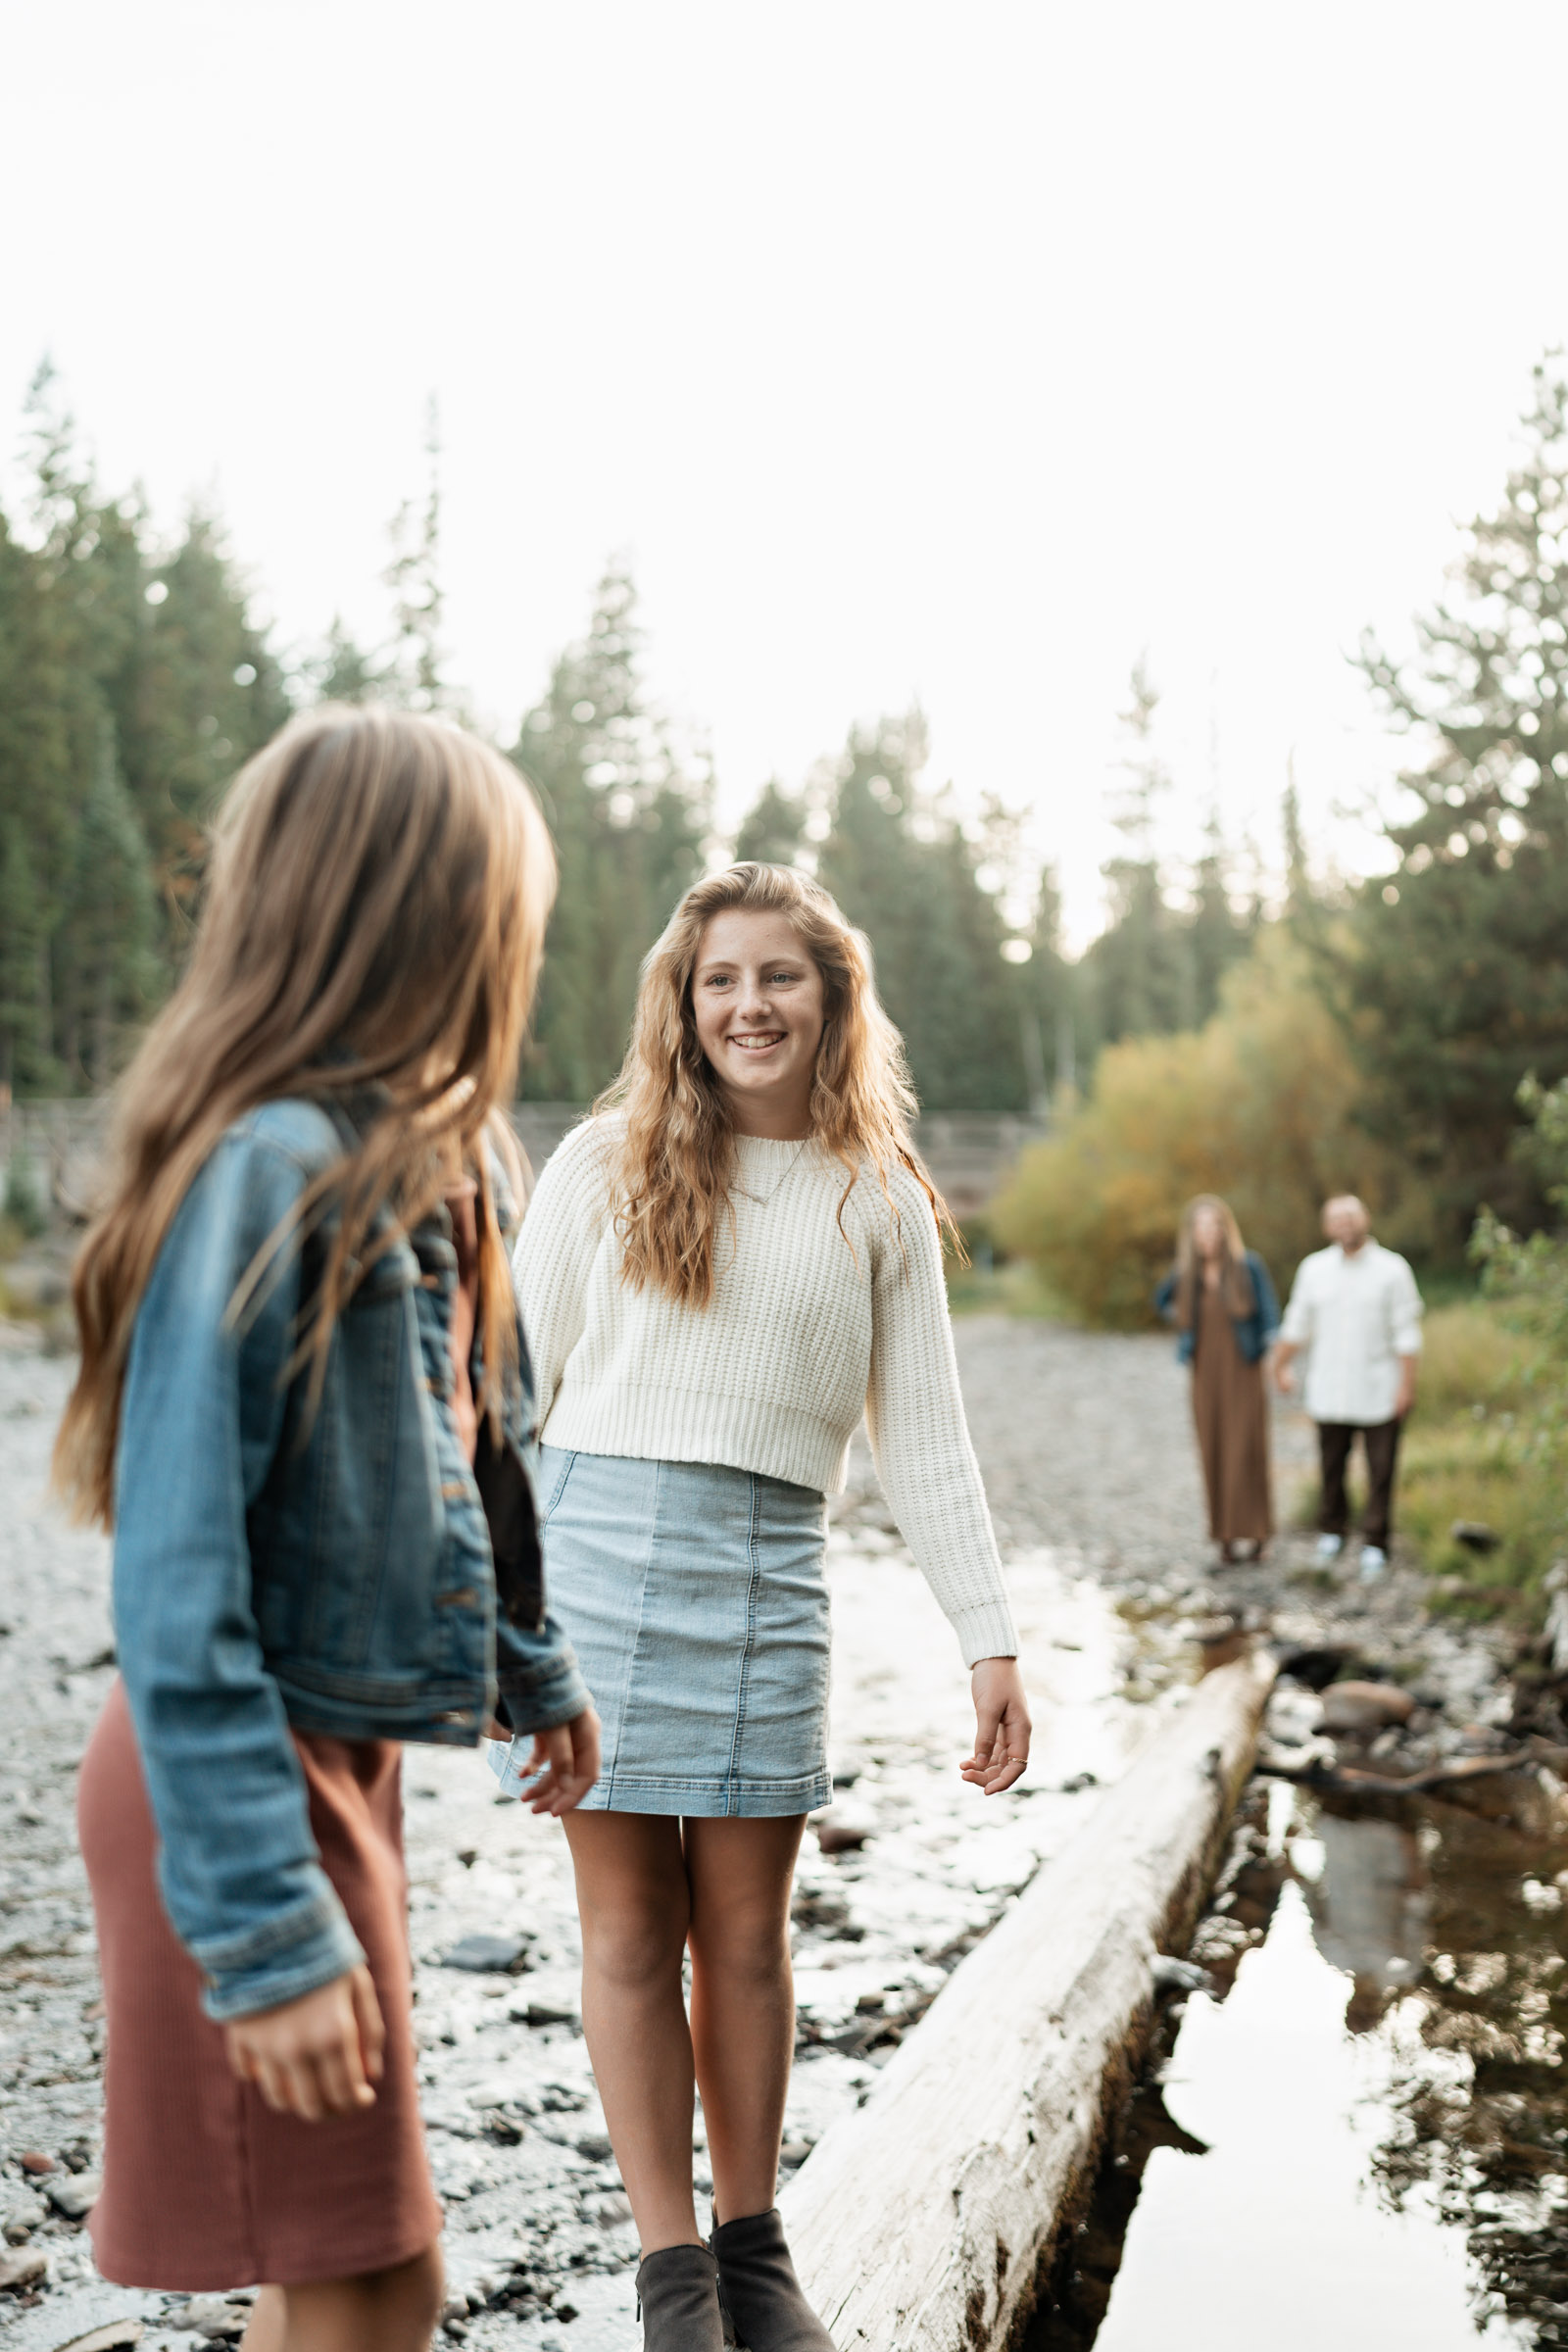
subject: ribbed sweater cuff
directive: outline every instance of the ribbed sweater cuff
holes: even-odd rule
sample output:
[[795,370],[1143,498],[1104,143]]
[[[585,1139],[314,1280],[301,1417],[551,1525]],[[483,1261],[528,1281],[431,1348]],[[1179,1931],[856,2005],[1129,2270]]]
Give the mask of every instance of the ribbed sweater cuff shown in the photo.
[[971,1667],[982,1658],[1018,1655],[1018,1641],[1010,1610],[1004,1601],[956,1612],[951,1618],[966,1664]]

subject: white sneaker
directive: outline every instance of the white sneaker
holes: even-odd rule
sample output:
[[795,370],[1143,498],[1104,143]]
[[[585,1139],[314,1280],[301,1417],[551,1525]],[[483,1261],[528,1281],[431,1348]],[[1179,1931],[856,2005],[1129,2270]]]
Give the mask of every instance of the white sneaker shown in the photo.
[[1388,1564],[1386,1551],[1383,1547],[1369,1544],[1362,1547],[1359,1565],[1361,1582],[1373,1582],[1382,1576]]
[[1316,1547],[1316,1555],[1319,1560],[1326,1563],[1338,1557],[1343,1549],[1344,1539],[1337,1535],[1325,1533],[1319,1537]]

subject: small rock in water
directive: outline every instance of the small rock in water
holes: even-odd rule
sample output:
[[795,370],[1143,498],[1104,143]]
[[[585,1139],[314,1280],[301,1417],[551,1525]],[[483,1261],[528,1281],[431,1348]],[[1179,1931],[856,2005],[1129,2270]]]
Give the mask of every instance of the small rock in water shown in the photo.
[[446,1955],[442,1966],[471,1973],[519,1973],[528,1947],[528,1937],[521,1936],[504,1936],[487,1933],[475,1933],[461,1938]]
[[1330,1685],[1322,1693],[1323,1729],[1332,1734],[1368,1734],[1407,1722],[1416,1707],[1412,1695],[1397,1685],[1358,1681],[1348,1681]]
[[24,2174],[37,2179],[54,2172],[57,2168],[54,2157],[40,2151],[24,2152],[20,2159],[21,2169]]
[[85,2217],[97,2200],[102,2186],[101,2176],[95,2173],[79,2173],[49,2181],[46,2191],[49,2201],[57,2213],[68,2220],[78,2221]]
[[1152,1975],[1156,1991],[1213,1989],[1214,1981],[1209,1972],[1196,1963],[1170,1955],[1154,1954],[1152,1964]]
[[40,2251],[29,2249],[0,2257],[0,2292],[19,2292],[41,2283],[47,2278],[48,2266],[47,2256]]
[[597,2161],[607,2161],[612,2157],[612,2151],[611,2139],[607,2133],[589,2132],[578,2136],[574,2143],[578,2154]]
[[1098,1777],[1094,1772],[1085,1770],[1071,1776],[1060,1785],[1060,1792],[1064,1794],[1076,1794],[1098,1786]]
[[59,2348],[59,2352],[128,2352],[140,2343],[145,2331],[143,2321],[127,2318],[98,2328]]

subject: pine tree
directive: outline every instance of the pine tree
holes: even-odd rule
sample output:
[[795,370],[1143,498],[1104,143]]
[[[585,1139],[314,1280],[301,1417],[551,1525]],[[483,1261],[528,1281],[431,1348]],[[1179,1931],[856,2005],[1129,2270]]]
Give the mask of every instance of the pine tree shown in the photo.
[[183,952],[211,808],[233,770],[273,732],[289,708],[277,665],[248,615],[245,594],[211,517],[197,513],[172,554],[151,548],[144,503],[100,494],[52,369],[44,366],[29,394],[32,492],[22,538],[0,516],[0,1083],[35,1088],[107,1079],[125,1024],[169,984]]
[[1217,1010],[1224,973],[1250,949],[1250,925],[1238,918],[1229,888],[1226,851],[1217,805],[1211,808],[1205,826],[1203,850],[1195,866],[1191,909],[1185,923],[1186,960],[1191,976],[1192,1008],[1184,1011],[1181,1027],[1200,1027]]
[[412,501],[404,503],[392,526],[394,556],[385,577],[394,594],[397,652],[391,675],[410,710],[438,710],[450,706],[441,637],[445,610],[440,568],[441,514],[440,458],[442,453],[438,405],[432,393],[427,406],[424,446],[428,471],[425,497],[417,511]]
[[1282,799],[1282,832],[1286,858],[1287,912],[1291,919],[1298,923],[1309,917],[1316,909],[1316,896],[1311,879],[1293,762],[1289,765],[1287,786]]
[[625,569],[612,566],[601,583],[588,639],[558,660],[546,696],[525,718],[514,758],[534,783],[555,838],[561,877],[521,1089],[528,1099],[586,1102],[607,1086],[619,1066],[627,1042],[640,963],[683,893],[701,872],[711,794],[707,769],[683,766],[642,688],[635,590]]
[[787,794],[776,779],[770,780],[744,819],[735,842],[736,861],[752,861],[789,866],[798,862],[804,841],[808,810],[802,798]]
[[101,1090],[112,1081],[124,1029],[148,1008],[159,988],[158,909],[148,847],[134,804],[120,773],[112,723],[105,719],[94,774],[77,823],[74,858],[56,953],[60,983],[61,1051],[68,1069]]
[[151,568],[142,590],[129,675],[111,685],[107,697],[127,786],[150,843],[157,890],[166,906],[167,955],[181,956],[206,858],[206,827],[227,783],[239,766],[273,735],[290,708],[277,662],[248,615],[248,602],[215,518],[197,508],[172,555]]
[[1348,944],[1335,956],[1335,976],[1369,1085],[1367,1120],[1438,1183],[1456,1245],[1483,1198],[1518,1222],[1541,1208],[1513,1153],[1516,1090],[1530,1072],[1549,1086],[1568,1072],[1568,381],[1560,368],[1538,367],[1523,454],[1496,511],[1472,522],[1456,576],[1463,602],[1442,605],[1419,624],[1420,677],[1411,677],[1368,636],[1361,665],[1394,720],[1420,741],[1424,757],[1398,778],[1415,808],[1386,821],[1396,868],[1356,892]]
[[928,1109],[1022,1110],[1032,1094],[1024,1041],[1026,985],[1002,952],[1008,934],[994,892],[981,887],[986,831],[999,828],[1000,811],[988,810],[980,845],[970,841],[943,797],[925,794],[920,781],[927,755],[926,723],[917,709],[870,729],[854,729],[838,769],[832,828],[820,851],[818,873],[848,915],[871,941],[879,992],[905,1039],[917,1095]]
[[1142,658],[1134,666],[1122,726],[1131,740],[1123,767],[1127,781],[1110,799],[1108,814],[1125,847],[1102,868],[1107,891],[1109,921],[1081,960],[1077,995],[1083,1043],[1091,1058],[1102,1046],[1127,1036],[1174,1030],[1195,1018],[1199,994],[1188,950],[1166,896],[1155,848],[1156,812],[1172,782],[1153,741],[1159,697]]
[[363,649],[350,635],[340,615],[335,614],[325,644],[308,671],[317,701],[360,705],[382,698],[393,682],[390,666]]

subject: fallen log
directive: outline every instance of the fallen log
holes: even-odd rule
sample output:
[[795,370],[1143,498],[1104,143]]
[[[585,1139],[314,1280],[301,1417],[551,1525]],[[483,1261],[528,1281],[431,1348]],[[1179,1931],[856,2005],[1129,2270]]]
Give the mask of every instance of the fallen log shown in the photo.
[[1250,1771],[1275,1662],[1260,1651],[1211,1672],[1139,1756],[1062,1853],[1047,1864],[953,1978],[893,2057],[864,2106],[827,2132],[781,2198],[799,2270],[842,2352],[994,2352],[1032,2306],[1061,2239],[1089,2195],[1109,2114],[1132,2079],[1152,2018],[1155,1954],[1186,1944],[1212,1881],[1233,1807]]

